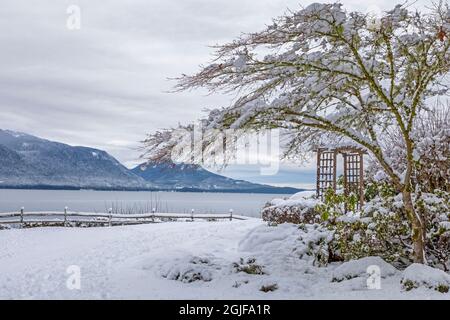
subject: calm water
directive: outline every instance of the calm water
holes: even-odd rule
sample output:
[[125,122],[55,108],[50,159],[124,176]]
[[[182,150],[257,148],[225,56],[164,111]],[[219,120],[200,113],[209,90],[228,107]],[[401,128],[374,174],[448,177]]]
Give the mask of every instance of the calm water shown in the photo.
[[134,212],[138,213],[151,212],[151,208],[157,208],[158,212],[173,212],[180,213],[189,212],[194,208],[196,213],[228,213],[231,208],[236,214],[256,217],[260,217],[260,210],[266,202],[274,198],[281,198],[289,195],[261,194],[206,193],[148,192],[94,191],[63,191],[33,190],[0,190],[0,212],[16,211],[23,207],[28,211],[62,211],[66,205],[73,211],[106,212],[109,208],[113,208],[114,212]]

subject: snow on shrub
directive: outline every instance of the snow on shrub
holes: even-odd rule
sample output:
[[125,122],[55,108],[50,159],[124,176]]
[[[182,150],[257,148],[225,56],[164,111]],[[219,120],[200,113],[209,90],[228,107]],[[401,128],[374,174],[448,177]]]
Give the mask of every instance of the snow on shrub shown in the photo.
[[411,264],[408,268],[404,270],[403,275],[401,281],[403,288],[407,291],[409,291],[416,288],[423,287],[436,290],[442,293],[446,293],[449,292],[450,284],[450,275],[441,270],[430,267],[425,265],[419,264]]
[[311,257],[314,266],[327,266],[330,259],[330,250],[329,245],[333,238],[333,233],[318,224],[311,225],[307,224],[300,226],[300,233],[299,237],[300,245],[294,250],[299,256],[300,258]]
[[288,223],[275,226],[260,226],[249,232],[239,244],[239,249],[242,251],[254,252],[263,263],[267,265],[276,265],[281,264],[293,258],[301,259],[312,263],[313,265],[322,266],[328,263],[329,250],[328,245],[332,238],[331,232],[325,228],[317,224],[313,225],[304,225],[300,226]]
[[[413,184],[420,186],[421,190],[428,192],[433,192],[437,189],[450,191],[450,129],[448,125],[450,118],[450,108],[448,104],[439,104],[422,111],[421,115],[416,120],[416,124],[411,135],[414,142],[414,165]],[[389,132],[390,133],[380,137],[381,142],[384,146],[386,158],[389,158],[392,166],[395,171],[400,173],[405,172],[406,166],[406,148],[404,144],[404,140],[398,130]],[[373,159],[370,159],[367,169],[366,177],[373,177],[374,180],[390,180],[379,163]]]
[[294,224],[319,222],[320,218],[315,209],[319,201],[314,198],[314,192],[305,191],[295,194],[289,198],[285,199],[274,199],[265,206],[262,211],[262,216],[263,220],[267,221],[271,224],[294,223]]
[[264,292],[265,293],[273,292],[279,289],[278,285],[275,283],[272,284],[268,284],[261,286],[260,291]]
[[[373,198],[366,203],[359,215],[348,216],[343,214],[327,225],[334,231],[334,238],[331,246],[334,259],[347,261],[368,256],[379,256],[385,260],[400,267],[406,267],[411,263],[412,245],[409,222],[405,216],[401,195],[397,195],[385,185],[380,184],[375,191],[371,190]],[[417,211],[426,223],[426,254],[429,264],[447,271],[450,269],[450,232],[447,227],[450,217],[449,194],[444,192],[437,192],[433,194],[423,193],[419,195],[414,195],[413,198]],[[330,215],[337,215],[337,212]]]
[[436,191],[435,194],[424,193],[416,201],[417,210],[420,215],[425,218],[427,235],[426,248],[427,259],[429,264],[433,266],[438,267],[446,271],[450,271],[450,194],[447,192],[442,192]]
[[234,271],[238,273],[241,272],[254,275],[262,275],[266,274],[265,269],[264,271],[264,266],[257,264],[255,258],[249,258],[247,259],[241,258],[239,262],[240,263],[233,263],[233,267]]
[[332,282],[339,282],[359,277],[369,277],[369,267],[374,266],[378,267],[381,273],[381,277],[384,278],[395,275],[398,271],[393,266],[389,264],[379,257],[366,257],[361,259],[349,261],[344,263],[338,267],[333,271]]
[[404,219],[402,211],[396,207],[394,198],[387,201],[377,198],[365,205],[361,216],[347,217],[343,216],[338,218],[332,227],[335,232],[335,236],[332,243],[332,249],[336,260],[342,260],[346,261],[371,256],[378,256],[389,262],[404,265],[409,263],[409,257],[411,253],[409,247],[404,245],[410,235],[408,222]]
[[204,258],[193,256],[188,256],[176,260],[175,263],[172,262],[164,264],[161,269],[161,276],[169,280],[173,280],[180,281],[184,283],[189,283],[197,281],[203,281],[208,282],[213,279],[213,271],[221,268],[214,263],[213,264],[209,258]]
[[286,252],[290,253],[298,244],[299,232],[299,226],[292,224],[283,224],[275,227],[271,227],[266,225],[259,226],[250,231],[239,243],[239,250],[246,252],[255,252],[259,254],[265,254],[269,255],[274,254],[285,254]]
[[[335,261],[347,261],[370,256],[378,256],[400,268],[405,268],[412,263],[412,250],[411,227],[405,213],[401,194],[397,194],[395,190],[388,182],[370,182],[366,187],[366,203],[361,210],[356,210],[354,199],[341,193],[334,193],[331,189],[326,192],[323,202],[311,197],[311,193],[307,194],[300,193],[288,199],[276,199],[270,202],[267,207],[263,209],[263,217],[271,226],[287,222],[298,224],[305,231],[312,232],[311,225],[316,224],[333,236],[330,241],[319,240],[310,251],[311,255],[315,257],[314,263],[320,265]],[[421,193],[413,194],[413,201],[417,212],[425,222],[426,232],[426,257],[429,265],[448,271],[450,270],[450,193],[436,189],[434,193]],[[344,207],[350,208],[350,212],[345,212]],[[306,244],[300,248],[309,248]]]

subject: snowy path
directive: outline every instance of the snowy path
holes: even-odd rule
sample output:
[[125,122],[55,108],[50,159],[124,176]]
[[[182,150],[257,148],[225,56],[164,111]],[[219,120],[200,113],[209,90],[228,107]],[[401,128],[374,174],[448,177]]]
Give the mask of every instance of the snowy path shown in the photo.
[[[331,275],[335,266],[316,268],[290,254],[297,238],[297,230],[291,226],[268,228],[258,218],[244,221],[222,222],[165,223],[122,227],[77,229],[73,228],[43,228],[0,231],[0,299],[30,298],[37,299],[115,299],[265,299],[304,299],[319,298],[336,299],[351,298],[355,299],[372,298],[430,298],[449,299],[450,295],[437,293],[430,290],[418,290],[408,293],[401,292],[398,275],[384,280],[382,290],[367,290],[364,279],[359,278],[339,283],[330,283]],[[193,256],[208,260],[208,265],[194,265],[211,275],[212,282],[197,281],[190,283],[165,279],[161,274],[184,269],[189,264]],[[250,275],[242,272],[235,273],[231,264],[242,258],[254,257],[265,266],[268,274],[264,275]],[[70,290],[65,286],[69,275],[65,272],[71,264],[81,267],[81,290]],[[274,292],[266,293],[260,291],[261,286],[275,284],[280,288]],[[242,244],[243,239],[249,239],[247,235],[255,231],[252,242],[247,247]]]

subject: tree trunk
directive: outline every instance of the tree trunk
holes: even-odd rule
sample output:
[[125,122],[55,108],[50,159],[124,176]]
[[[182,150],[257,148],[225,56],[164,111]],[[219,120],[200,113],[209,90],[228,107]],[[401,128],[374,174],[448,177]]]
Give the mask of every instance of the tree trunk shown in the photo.
[[425,252],[425,228],[422,219],[416,211],[413,204],[411,192],[405,189],[402,193],[405,209],[412,226],[413,255],[414,262],[423,264],[426,263]]

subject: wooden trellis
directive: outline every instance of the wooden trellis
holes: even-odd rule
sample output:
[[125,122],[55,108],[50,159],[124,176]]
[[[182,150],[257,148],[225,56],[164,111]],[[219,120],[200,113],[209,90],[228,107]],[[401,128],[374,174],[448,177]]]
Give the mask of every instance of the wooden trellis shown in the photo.
[[364,202],[364,173],[363,160],[365,152],[364,150],[352,147],[343,147],[332,149],[320,148],[316,150],[317,154],[317,197],[323,200],[326,191],[331,188],[336,192],[337,188],[337,156],[342,154],[343,160],[344,186],[344,194],[347,195],[354,194],[358,196],[358,207],[360,208]]
[[317,149],[317,193],[318,197],[322,199],[326,191],[330,188],[336,189],[336,172],[337,152],[334,150],[330,151],[325,149]]

